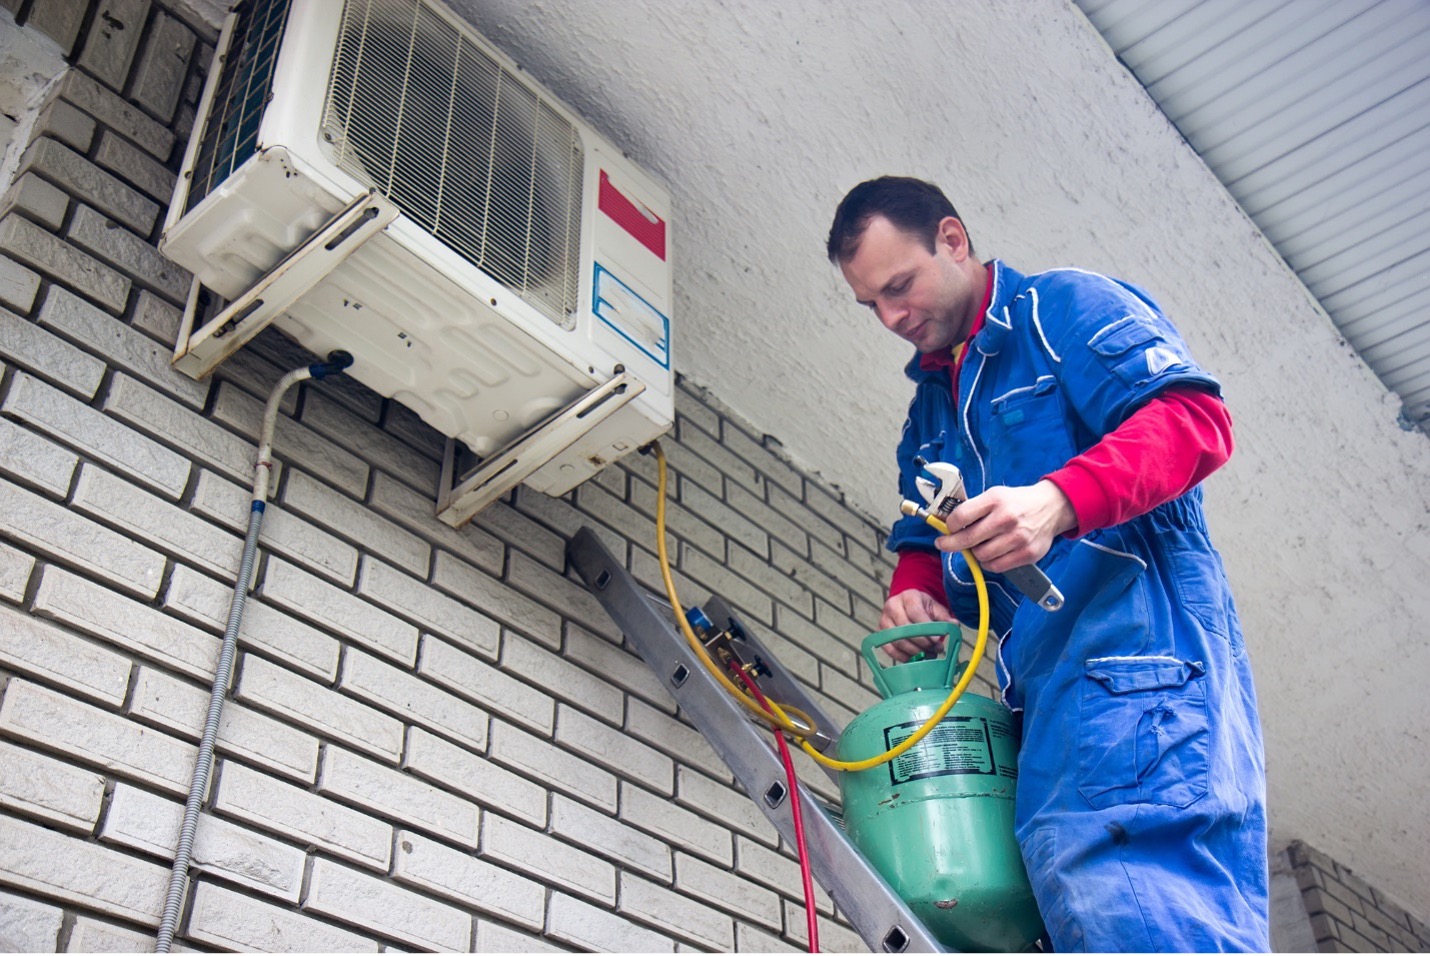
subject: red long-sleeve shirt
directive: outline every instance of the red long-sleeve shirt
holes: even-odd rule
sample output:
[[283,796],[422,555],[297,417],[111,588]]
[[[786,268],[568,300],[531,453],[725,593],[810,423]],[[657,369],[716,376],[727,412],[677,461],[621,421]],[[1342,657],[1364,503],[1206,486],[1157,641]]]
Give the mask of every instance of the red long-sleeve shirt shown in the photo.
[[[1094,445],[1045,478],[1058,486],[1070,501],[1079,523],[1067,536],[1076,537],[1129,520],[1183,494],[1225,463],[1233,450],[1232,425],[1229,412],[1219,398],[1199,388],[1173,386],[1146,403]],[[891,581],[889,596],[913,589],[927,593],[943,603],[945,599],[939,555],[919,549],[901,550]],[[956,397],[963,350],[957,355],[926,355],[923,360],[925,368],[947,366]],[[991,282],[969,338],[980,329],[991,288]]]

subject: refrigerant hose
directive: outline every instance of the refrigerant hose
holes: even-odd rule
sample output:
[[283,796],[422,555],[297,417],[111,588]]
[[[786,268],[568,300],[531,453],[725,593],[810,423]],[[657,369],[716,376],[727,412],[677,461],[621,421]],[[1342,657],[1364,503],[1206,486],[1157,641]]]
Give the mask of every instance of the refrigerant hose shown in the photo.
[[261,427],[246,537],[210,696],[208,709],[189,791],[160,924],[156,939],[156,953],[170,952],[188,879],[188,873],[200,810],[207,790],[221,714],[231,679],[249,583],[252,576],[271,475],[272,444],[282,397],[293,384],[309,379],[319,379],[342,371],[352,364],[352,355],[334,350],[326,361],[290,371],[281,378],[269,395]]

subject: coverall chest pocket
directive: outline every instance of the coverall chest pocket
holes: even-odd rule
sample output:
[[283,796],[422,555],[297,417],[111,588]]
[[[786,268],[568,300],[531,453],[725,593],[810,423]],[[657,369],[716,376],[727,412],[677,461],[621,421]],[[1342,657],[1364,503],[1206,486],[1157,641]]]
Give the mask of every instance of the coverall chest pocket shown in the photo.
[[990,485],[1022,486],[1032,484],[1067,462],[1074,454],[1058,382],[1052,375],[1042,375],[1031,384],[1014,388],[994,398],[989,405],[990,420],[987,434],[990,457],[989,465]]
[[1096,658],[1085,663],[1079,738],[1079,792],[1095,810],[1133,803],[1150,803],[1185,808],[1207,792],[1209,732],[1203,665],[1168,657]]

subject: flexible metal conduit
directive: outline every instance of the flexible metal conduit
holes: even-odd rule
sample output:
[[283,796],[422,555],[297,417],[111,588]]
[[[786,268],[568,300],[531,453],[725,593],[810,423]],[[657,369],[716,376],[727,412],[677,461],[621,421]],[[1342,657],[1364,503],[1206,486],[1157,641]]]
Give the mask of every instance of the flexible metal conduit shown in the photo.
[[334,350],[326,361],[290,371],[274,387],[268,398],[261,428],[247,532],[224,635],[197,758],[186,802],[184,815],[156,942],[156,953],[169,953],[187,885],[195,833],[201,806],[206,795],[223,705],[230,685],[238,637],[253,569],[271,475],[271,450],[281,401],[288,389],[299,382],[341,372],[352,364],[352,355]]

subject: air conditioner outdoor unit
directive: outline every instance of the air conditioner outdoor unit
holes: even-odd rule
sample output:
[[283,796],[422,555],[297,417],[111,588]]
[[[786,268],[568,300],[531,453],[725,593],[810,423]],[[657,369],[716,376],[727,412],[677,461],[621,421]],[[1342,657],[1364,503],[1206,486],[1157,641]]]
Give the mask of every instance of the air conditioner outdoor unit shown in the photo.
[[[349,375],[405,405],[475,454],[475,470],[466,475],[450,440],[437,512],[454,526],[518,483],[558,496],[668,429],[672,421],[670,202],[667,192],[446,8],[427,0],[253,0],[241,5],[224,25],[161,244],[162,252],[194,273],[196,281],[174,356],[179,369],[201,378],[271,322],[318,355],[340,348],[355,356]],[[216,316],[203,315],[201,285],[223,298]]]

